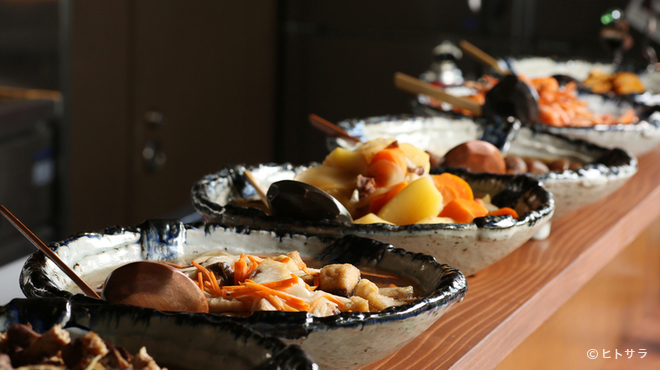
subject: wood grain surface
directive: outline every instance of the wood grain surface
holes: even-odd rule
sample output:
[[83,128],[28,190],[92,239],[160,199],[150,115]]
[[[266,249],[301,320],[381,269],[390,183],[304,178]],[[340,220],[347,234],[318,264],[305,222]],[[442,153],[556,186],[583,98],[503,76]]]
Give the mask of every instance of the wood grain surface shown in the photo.
[[492,369],[535,330],[652,223],[660,214],[660,146],[639,158],[639,172],[621,188],[607,198],[553,222],[551,236],[543,241],[530,241],[499,262],[476,274],[468,277],[468,292],[464,301],[456,305],[418,338],[394,354],[365,368],[370,370],[385,369]]

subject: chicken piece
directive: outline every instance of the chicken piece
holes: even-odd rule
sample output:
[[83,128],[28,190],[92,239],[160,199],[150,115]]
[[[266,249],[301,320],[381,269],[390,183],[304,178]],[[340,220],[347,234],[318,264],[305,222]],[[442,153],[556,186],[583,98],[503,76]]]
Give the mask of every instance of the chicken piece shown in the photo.
[[234,299],[229,299],[221,297],[215,297],[209,298],[207,300],[209,307],[209,313],[214,313],[237,312],[246,312],[250,309],[249,305],[241,301]]
[[55,355],[71,342],[69,332],[63,329],[61,325],[59,324],[54,326],[21,351],[17,352],[12,359],[14,365],[23,365],[39,363],[45,358],[49,358]]
[[390,297],[380,294],[380,289],[372,282],[367,279],[361,279],[353,291],[353,295],[366,299],[369,303],[369,308],[371,312],[377,312],[391,306],[401,305],[406,302],[400,302]]
[[401,301],[405,301],[410,300],[414,298],[414,291],[412,286],[407,286],[405,287],[385,287],[379,289],[379,294],[388,297]]
[[319,288],[324,291],[334,294],[346,297],[349,297],[360,279],[360,270],[356,267],[350,264],[333,264],[322,267],[320,271],[320,279]]
[[370,312],[369,306],[369,302],[365,299],[361,297],[355,296],[349,297],[350,301],[346,303],[341,307],[339,308],[341,312]]
[[93,332],[89,332],[81,339],[83,347],[83,352],[84,356],[89,357],[94,357],[100,354],[100,355],[105,356],[109,351],[105,343],[101,337],[97,334]]
[[134,357],[132,362],[134,370],[160,370],[160,367],[156,363],[154,359],[147,353],[145,347],[141,347],[138,353]]
[[269,258],[262,261],[250,277],[250,279],[258,283],[263,283],[267,282],[278,281],[288,279],[291,277],[291,273],[285,264],[276,261]]

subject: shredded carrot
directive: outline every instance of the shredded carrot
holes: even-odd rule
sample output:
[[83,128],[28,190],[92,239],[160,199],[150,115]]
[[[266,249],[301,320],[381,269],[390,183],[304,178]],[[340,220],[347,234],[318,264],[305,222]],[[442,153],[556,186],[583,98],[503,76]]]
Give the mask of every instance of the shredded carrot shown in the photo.
[[248,255],[247,257],[250,261],[254,263],[259,264],[263,261],[263,259],[256,256]]
[[159,261],[162,263],[176,268],[181,269],[185,268],[185,266],[179,265],[171,262],[165,261]]
[[198,283],[200,290],[204,291],[204,286],[203,281],[202,272],[198,272]]
[[317,286],[310,286],[306,284],[305,284],[307,289],[310,291],[313,291],[317,289],[319,287]]
[[284,308],[282,300],[275,296],[269,295],[269,294],[257,291],[256,294],[261,297],[265,299],[270,303],[278,310],[284,310]]
[[300,270],[304,270],[308,266],[302,261],[297,262],[296,260],[296,265]]
[[246,274],[247,270],[247,265],[245,261],[241,258],[236,261],[234,265],[234,283],[237,284],[240,282],[244,281],[247,276]]
[[287,262],[291,261],[291,258],[287,256],[283,257],[280,261],[279,259],[279,262],[284,263],[289,263]]
[[310,275],[314,276],[319,275],[319,272],[315,271],[313,271],[307,268],[308,267],[303,267],[301,270],[307,274]]
[[213,288],[217,294],[220,294],[220,288],[216,278],[213,272],[211,271],[209,271],[211,276],[211,282],[213,286]]
[[244,282],[246,286],[254,287],[261,291],[280,297],[286,303],[292,307],[301,310],[307,310],[310,306],[305,302],[299,298],[284,292],[272,289],[261,284],[260,284],[248,279]]
[[206,279],[210,280],[210,273],[206,268],[202,266],[198,263],[196,261],[192,261],[192,265],[194,266],[203,273]]
[[337,304],[340,308],[344,306],[344,303],[340,300],[334,296],[330,294],[324,294],[323,296],[330,301]]
[[258,266],[258,264],[252,263],[249,267],[247,271],[246,272],[245,278],[247,278],[251,276],[254,271],[255,271]]

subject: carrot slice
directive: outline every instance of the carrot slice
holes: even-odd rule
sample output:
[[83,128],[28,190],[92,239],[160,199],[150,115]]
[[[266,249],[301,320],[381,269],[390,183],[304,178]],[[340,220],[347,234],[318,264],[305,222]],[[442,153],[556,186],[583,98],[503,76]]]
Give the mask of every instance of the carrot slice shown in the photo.
[[491,212],[487,215],[493,216],[510,215],[514,218],[518,218],[519,217],[517,212],[513,209],[508,207],[503,207]]
[[376,214],[379,212],[382,207],[386,204],[406,186],[407,186],[407,182],[403,181],[393,186],[387,191],[372,198],[369,203],[369,212]]
[[469,184],[464,180],[458,176],[448,173],[444,173],[436,175],[431,175],[435,186],[443,196],[443,205],[446,205],[454,199],[459,198],[469,200],[473,200],[474,198],[473,192]]
[[447,204],[442,210],[439,215],[439,217],[450,217],[458,223],[470,223],[477,217],[482,217],[488,215],[488,210],[478,203],[473,200],[469,200],[457,198]]
[[244,281],[247,276],[247,264],[244,259],[241,258],[236,261],[235,260],[234,269],[234,284],[237,284],[243,281]]

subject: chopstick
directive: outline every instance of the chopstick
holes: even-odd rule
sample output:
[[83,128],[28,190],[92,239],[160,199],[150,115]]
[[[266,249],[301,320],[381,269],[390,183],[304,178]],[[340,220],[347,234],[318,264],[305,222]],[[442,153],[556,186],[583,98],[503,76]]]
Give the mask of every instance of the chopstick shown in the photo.
[[31,231],[3,205],[0,205],[0,211],[7,220],[19,231],[38,249],[42,252],[66,274],[70,278],[75,282],[87,296],[100,299],[102,298],[87,284],[67,265]]

